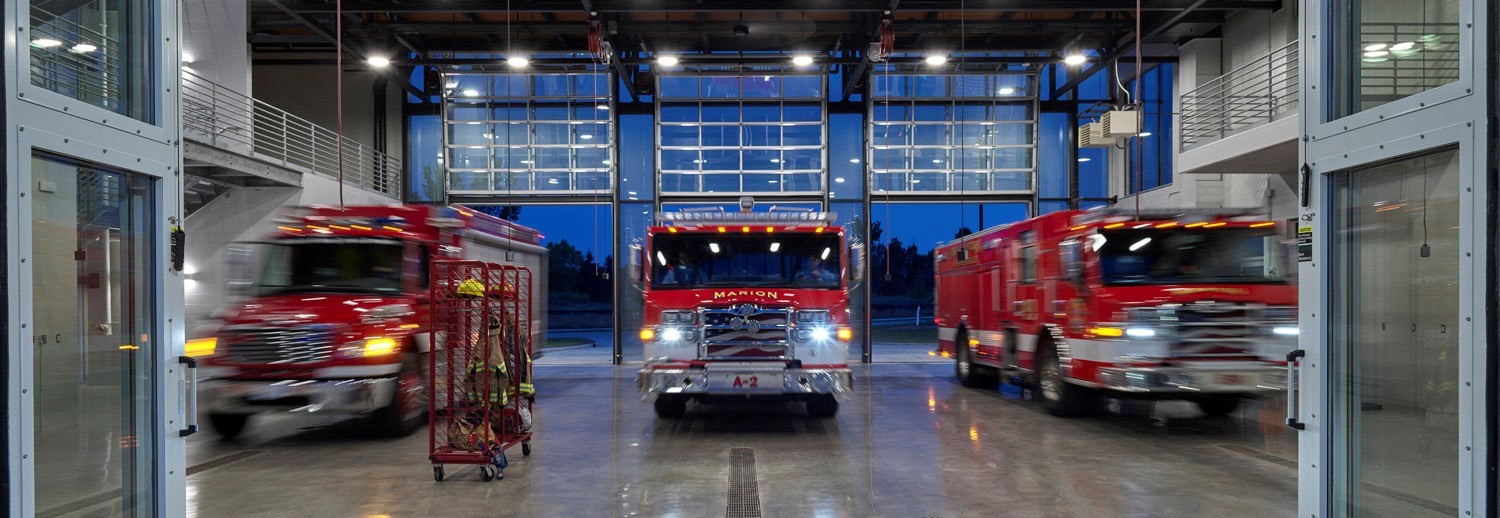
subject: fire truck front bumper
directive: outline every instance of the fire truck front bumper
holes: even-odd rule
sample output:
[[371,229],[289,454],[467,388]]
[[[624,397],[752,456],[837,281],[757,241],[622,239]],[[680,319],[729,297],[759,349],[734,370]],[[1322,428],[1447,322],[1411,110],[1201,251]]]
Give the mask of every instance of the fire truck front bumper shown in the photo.
[[248,414],[269,411],[282,411],[316,413],[362,413],[374,411],[390,404],[396,394],[398,380],[394,377],[330,380],[248,380],[214,379],[201,382],[200,393],[205,408],[214,413]]
[[778,362],[746,362],[720,363],[712,362],[702,365],[656,362],[648,362],[638,373],[638,386],[648,399],[663,394],[678,394],[700,396],[838,394],[849,391],[852,385],[851,371],[845,366],[826,368],[801,368]]
[[1103,389],[1130,393],[1153,394],[1255,394],[1286,390],[1286,374],[1284,367],[1260,364],[1247,365],[1242,364],[1158,367],[1108,367],[1099,369],[1099,379]]

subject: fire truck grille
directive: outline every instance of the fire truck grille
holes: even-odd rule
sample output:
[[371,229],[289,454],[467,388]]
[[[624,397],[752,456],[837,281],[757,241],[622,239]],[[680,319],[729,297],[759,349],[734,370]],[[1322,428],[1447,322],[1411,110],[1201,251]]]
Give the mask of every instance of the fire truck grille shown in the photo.
[[757,309],[753,311],[717,308],[702,311],[704,357],[723,358],[786,358],[789,354],[790,309]]
[[247,327],[226,330],[224,339],[226,350],[226,359],[231,362],[261,364],[294,364],[320,362],[330,358],[335,347],[332,326],[319,325],[289,327]]
[[1174,312],[1176,327],[1173,356],[1180,357],[1219,357],[1256,355],[1256,345],[1270,329],[1264,317],[1264,306],[1232,304],[1189,304],[1176,308]]

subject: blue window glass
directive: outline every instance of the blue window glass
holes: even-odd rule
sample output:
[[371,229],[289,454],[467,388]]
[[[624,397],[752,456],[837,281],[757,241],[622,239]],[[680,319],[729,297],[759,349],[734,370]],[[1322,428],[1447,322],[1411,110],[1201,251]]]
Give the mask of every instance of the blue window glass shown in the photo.
[[660,114],[662,122],[695,122],[699,121],[699,111],[697,105],[689,104],[663,104],[660,108]]
[[781,93],[781,78],[778,76],[748,76],[743,78],[743,97],[748,98],[772,98],[779,97]]
[[569,77],[565,75],[558,75],[548,74],[532,76],[533,80],[534,95],[538,97],[564,97],[569,95]]
[[700,128],[696,126],[668,125],[661,125],[660,130],[661,146],[695,146],[700,145]]
[[738,105],[730,104],[705,104],[701,109],[701,114],[703,122],[738,122],[740,119],[740,111]]
[[698,97],[698,78],[693,76],[661,76],[660,81],[659,94],[663,99],[674,98],[694,98]]
[[787,104],[783,110],[783,121],[812,122],[822,122],[822,107],[816,104]]
[[740,96],[740,78],[735,76],[709,76],[700,78],[702,98],[736,98]]
[[706,126],[702,127],[702,133],[703,137],[702,146],[740,146],[740,126],[723,126]]
[[783,86],[783,97],[790,98],[823,98],[823,78],[820,76],[786,76],[782,78]]
[[781,122],[782,110],[780,105],[776,104],[747,104],[743,106],[744,122]]
[[821,146],[823,142],[823,131],[824,129],[822,125],[795,125],[793,126],[782,126],[782,145],[789,146]]

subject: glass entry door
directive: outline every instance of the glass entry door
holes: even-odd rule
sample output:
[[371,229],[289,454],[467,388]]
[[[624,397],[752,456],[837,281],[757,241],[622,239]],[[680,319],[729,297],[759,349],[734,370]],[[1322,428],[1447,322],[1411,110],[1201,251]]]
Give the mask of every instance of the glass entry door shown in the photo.
[[1460,443],[1460,357],[1460,310],[1459,157],[1456,150],[1446,150],[1334,175],[1332,187],[1332,297],[1327,358],[1329,418],[1327,422],[1328,504],[1334,517],[1459,517],[1461,459],[1466,455]]
[[165,345],[155,323],[158,295],[154,276],[164,268],[154,260],[159,229],[154,227],[156,179],[104,169],[46,154],[32,157],[32,302],[34,328],[31,349],[34,396],[34,499],[37,516],[152,516],[158,514],[158,426],[156,418],[162,411],[153,360]]

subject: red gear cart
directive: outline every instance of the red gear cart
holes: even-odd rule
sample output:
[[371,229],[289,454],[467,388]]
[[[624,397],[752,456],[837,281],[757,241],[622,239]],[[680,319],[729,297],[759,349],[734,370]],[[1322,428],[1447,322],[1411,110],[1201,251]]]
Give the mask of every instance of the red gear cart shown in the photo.
[[430,373],[433,397],[430,412],[429,457],[433,464],[434,480],[443,481],[445,464],[480,464],[482,480],[500,479],[507,464],[505,449],[520,443],[523,455],[530,455],[532,390],[530,353],[532,345],[531,272],[526,268],[468,260],[440,260],[433,263],[430,286],[432,359]]

